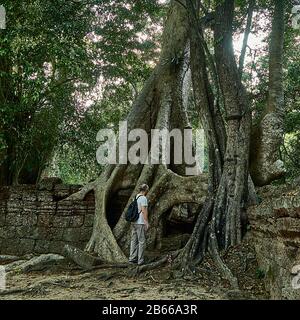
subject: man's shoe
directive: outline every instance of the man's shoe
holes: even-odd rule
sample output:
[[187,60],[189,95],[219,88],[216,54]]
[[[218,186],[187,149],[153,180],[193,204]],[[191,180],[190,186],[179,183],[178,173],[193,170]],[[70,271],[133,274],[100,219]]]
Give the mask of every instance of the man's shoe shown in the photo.
[[134,261],[129,260],[129,263],[133,264],[137,264],[137,260],[132,260]]

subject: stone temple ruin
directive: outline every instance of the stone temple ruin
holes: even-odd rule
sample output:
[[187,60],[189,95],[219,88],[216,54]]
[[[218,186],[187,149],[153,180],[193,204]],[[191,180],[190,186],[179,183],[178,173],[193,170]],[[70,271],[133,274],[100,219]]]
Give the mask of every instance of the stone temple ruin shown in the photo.
[[14,187],[4,187],[0,188],[0,250],[2,254],[24,255],[30,253],[42,254],[45,253],[60,253],[66,243],[82,249],[91,236],[94,216],[94,198],[93,194],[88,195],[83,201],[76,202],[72,201],[59,201],[66,198],[73,193],[79,190],[80,186],[57,184],[53,182],[36,187],[33,185],[22,185]]
[[[88,194],[83,201],[71,201],[65,200],[68,196],[79,190],[81,186],[77,185],[63,185],[59,179],[51,178],[42,181],[38,186],[24,185],[0,188],[0,255],[16,255],[56,253],[60,255],[66,243],[83,250],[92,233],[95,206],[93,193]],[[254,244],[259,267],[264,276],[266,288],[270,293],[272,299],[300,299],[300,280],[297,286],[298,272],[300,276],[300,191],[299,186],[280,187],[264,187],[258,191],[261,201],[259,205],[253,207],[248,210],[249,225],[249,231]],[[188,234],[179,229],[169,245],[178,247],[183,246]],[[127,200],[127,195],[120,195],[112,210],[117,210],[123,206],[123,202]],[[184,226],[188,228],[187,221]],[[181,231],[183,236],[179,237]]]

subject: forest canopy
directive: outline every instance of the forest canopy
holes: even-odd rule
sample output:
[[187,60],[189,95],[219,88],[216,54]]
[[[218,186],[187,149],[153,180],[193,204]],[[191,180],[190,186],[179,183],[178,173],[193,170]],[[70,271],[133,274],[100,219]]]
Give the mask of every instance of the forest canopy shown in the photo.
[[[96,178],[102,169],[96,161],[96,134],[101,128],[116,127],[120,120],[124,120],[134,100],[158,59],[161,46],[161,36],[169,2],[165,1],[66,1],[1,1],[7,12],[7,28],[1,31],[1,153],[1,184],[22,183],[34,183],[43,176],[58,176],[68,183],[84,183]],[[247,87],[255,123],[265,106],[268,90],[268,61],[273,7],[270,1],[258,1],[250,7],[251,1],[236,1],[236,8],[234,20],[234,40],[235,56],[238,61],[244,48],[243,84]],[[285,98],[284,143],[281,147],[281,158],[286,165],[287,173],[283,179],[288,180],[299,176],[299,127],[300,123],[299,110],[299,31],[292,27],[292,2],[288,4],[285,16],[286,25],[284,49],[283,69]],[[194,106],[190,106],[192,126],[199,126]],[[208,11],[213,9],[215,3],[203,0],[203,6]],[[250,29],[247,30],[248,9],[253,10]],[[249,41],[243,48],[244,33],[250,30]]]

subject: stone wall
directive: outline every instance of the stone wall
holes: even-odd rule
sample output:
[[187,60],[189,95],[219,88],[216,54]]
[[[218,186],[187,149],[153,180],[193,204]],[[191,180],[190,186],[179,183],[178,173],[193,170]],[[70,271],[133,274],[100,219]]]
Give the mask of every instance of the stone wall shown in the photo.
[[298,265],[300,270],[300,187],[291,186],[289,187],[267,187],[260,189],[259,194],[262,201],[260,205],[251,208],[248,212],[251,228],[251,232],[255,247],[259,266],[265,277],[266,288],[270,293],[272,299],[300,299],[300,289],[293,288],[292,281],[296,279],[296,274],[293,274],[293,268]]
[[[93,193],[88,194],[83,201],[72,201],[64,200],[71,194],[79,190],[80,186],[63,185],[59,180],[49,179],[42,182],[38,187],[30,186],[4,187],[0,188],[0,254],[24,255],[30,253],[61,253],[63,246],[69,244],[83,249],[90,237],[92,232],[95,206]],[[292,283],[296,276],[292,271],[294,267],[299,265],[299,280],[300,278],[300,188],[295,186],[273,187],[259,188],[260,204],[249,209],[248,214],[250,225],[250,235],[254,245],[260,270],[265,277],[266,287],[273,299],[300,299],[300,289],[293,288]],[[121,200],[117,202],[111,210],[121,212],[128,199],[128,194],[118,196]],[[115,221],[111,221],[112,226]]]
[[79,186],[71,186],[52,183],[43,183],[37,187],[33,186],[4,187],[0,188],[0,254],[6,254],[23,255],[29,253],[61,253],[64,244],[70,244],[79,248],[83,248],[91,236],[94,216],[94,194],[88,194],[84,201],[69,201],[63,200],[71,194],[79,190]]

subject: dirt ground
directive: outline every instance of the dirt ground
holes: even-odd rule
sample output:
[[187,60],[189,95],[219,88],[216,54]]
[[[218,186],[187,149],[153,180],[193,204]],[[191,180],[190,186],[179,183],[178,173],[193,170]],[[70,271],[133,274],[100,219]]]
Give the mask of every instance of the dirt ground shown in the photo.
[[112,270],[102,270],[84,274],[69,273],[61,274],[44,274],[38,273],[22,275],[17,275],[8,280],[8,289],[25,288],[33,286],[33,289],[28,292],[22,292],[4,296],[0,299],[57,299],[61,300],[100,299],[118,300],[127,299],[134,300],[139,299],[143,300],[168,299],[220,299],[221,295],[208,288],[204,288],[196,281],[171,281],[161,278],[159,274],[144,276],[138,279],[133,279],[123,276],[119,273],[111,278]]
[[[131,278],[125,275],[123,271],[119,272],[110,269],[81,274],[77,272],[51,273],[43,273],[39,272],[9,276],[7,280],[7,287],[12,293],[0,297],[0,299],[22,300],[33,299],[53,299],[64,300],[99,299],[120,300],[124,299],[135,300],[151,300],[162,299],[173,300],[177,299],[190,300],[206,300],[243,298],[252,299],[258,299],[263,298],[263,291],[259,292],[259,295],[254,296],[252,290],[255,287],[251,286],[244,292],[245,297],[229,290],[220,281],[219,286],[209,285],[200,277],[196,276],[190,279],[170,279],[165,270],[150,272],[137,278]],[[21,291],[28,288],[28,291]],[[16,292],[19,288],[21,292]],[[14,294],[12,290],[16,290]]]
[[239,280],[240,291],[230,289],[227,281],[220,276],[210,259],[206,259],[192,275],[184,276],[171,270],[169,265],[159,269],[146,272],[138,276],[129,275],[128,269],[101,269],[90,271],[76,270],[52,270],[18,274],[8,274],[6,279],[7,289],[5,293],[0,291],[0,300],[33,300],[37,299],[56,300],[78,300],[85,299],[102,300],[106,299],[111,300],[158,300],[162,299],[173,300],[204,300],[261,299],[268,299],[268,295],[264,289],[263,280],[259,271],[250,241],[244,241],[242,245],[232,249],[223,257]]

